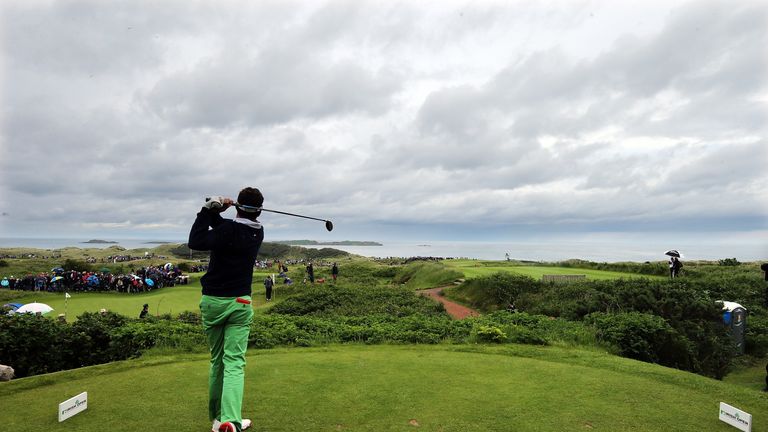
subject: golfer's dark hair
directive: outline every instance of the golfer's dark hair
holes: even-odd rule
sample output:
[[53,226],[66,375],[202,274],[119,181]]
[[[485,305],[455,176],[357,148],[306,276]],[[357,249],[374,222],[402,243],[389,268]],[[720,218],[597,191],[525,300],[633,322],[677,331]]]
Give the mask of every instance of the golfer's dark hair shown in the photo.
[[[254,207],[261,207],[263,204],[264,198],[261,192],[257,188],[247,187],[239,192],[237,200],[238,203],[244,205]],[[254,219],[259,216],[261,212],[245,212],[238,210],[238,216],[250,219]]]

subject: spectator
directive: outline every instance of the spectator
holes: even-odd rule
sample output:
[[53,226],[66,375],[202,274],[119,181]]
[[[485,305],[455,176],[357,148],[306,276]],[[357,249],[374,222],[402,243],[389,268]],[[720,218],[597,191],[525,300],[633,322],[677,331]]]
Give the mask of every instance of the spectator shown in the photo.
[[314,271],[312,262],[309,262],[306,268],[307,276],[310,282],[310,283],[314,284]]
[[267,302],[271,301],[274,282],[271,276],[267,276],[264,281],[266,299]]
[[139,316],[140,319],[145,319],[148,314],[148,309],[149,305],[148,304],[144,304]]

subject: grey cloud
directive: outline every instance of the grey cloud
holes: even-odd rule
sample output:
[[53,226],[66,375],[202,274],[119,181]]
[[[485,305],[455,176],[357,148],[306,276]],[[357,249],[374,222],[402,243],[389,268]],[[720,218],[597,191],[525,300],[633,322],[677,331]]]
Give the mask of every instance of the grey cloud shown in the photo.
[[399,87],[394,76],[385,71],[370,72],[353,63],[326,64],[319,56],[303,57],[274,52],[267,53],[256,60],[218,59],[189,73],[184,72],[162,79],[145,98],[148,108],[162,118],[184,127],[224,127],[232,125],[250,125],[254,126],[288,122],[300,118],[318,118],[355,112],[375,114],[390,108],[392,94]]

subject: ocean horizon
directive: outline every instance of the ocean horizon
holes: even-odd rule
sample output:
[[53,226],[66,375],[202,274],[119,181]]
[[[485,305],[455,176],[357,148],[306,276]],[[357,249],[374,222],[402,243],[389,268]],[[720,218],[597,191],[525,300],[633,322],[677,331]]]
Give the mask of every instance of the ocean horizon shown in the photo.
[[[684,260],[701,260],[714,261],[726,258],[735,258],[742,262],[759,261],[768,261],[768,245],[758,241],[721,241],[697,242],[689,240],[672,244],[667,241],[658,239],[584,238],[551,238],[525,241],[434,241],[430,240],[414,241],[389,241],[375,240],[382,246],[358,246],[324,245],[302,246],[316,249],[328,247],[371,258],[404,257],[419,257],[465,258],[488,260],[505,260],[508,253],[509,259],[518,260],[551,262],[572,259],[580,259],[598,262],[612,262],[631,261],[638,262],[666,260],[665,250],[676,249],[682,252]],[[125,239],[104,239],[107,243],[89,243],[89,239],[79,238],[0,238],[0,248],[24,247],[51,250],[69,247],[88,248],[105,248],[116,245],[128,249],[151,249],[163,243],[185,243],[186,240],[137,238]]]

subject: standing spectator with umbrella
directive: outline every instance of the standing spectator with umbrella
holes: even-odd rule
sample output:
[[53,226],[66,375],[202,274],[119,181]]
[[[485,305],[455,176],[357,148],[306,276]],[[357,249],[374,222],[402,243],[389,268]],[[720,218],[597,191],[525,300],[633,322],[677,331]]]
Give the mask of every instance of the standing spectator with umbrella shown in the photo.
[[679,259],[681,256],[680,252],[676,250],[669,250],[664,254],[670,256],[669,265],[670,273],[670,277],[674,278],[679,276],[679,272],[682,267],[682,263]]

